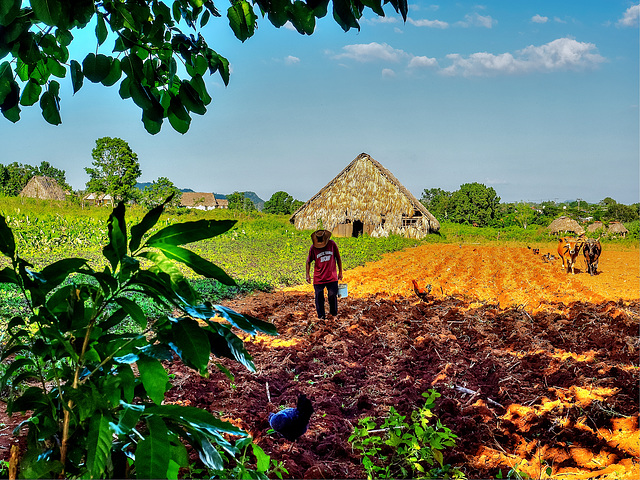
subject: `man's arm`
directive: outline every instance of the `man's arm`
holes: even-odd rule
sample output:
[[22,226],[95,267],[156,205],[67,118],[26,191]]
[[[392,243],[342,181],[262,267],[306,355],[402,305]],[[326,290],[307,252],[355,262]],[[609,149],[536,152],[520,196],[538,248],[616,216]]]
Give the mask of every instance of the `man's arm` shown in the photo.
[[335,257],[338,268],[338,280],[342,280],[343,276],[343,271],[341,257],[338,248],[336,244],[335,253]]
[[311,283],[310,268],[310,266],[311,262],[309,257],[308,256],[306,263],[306,279],[307,283]]

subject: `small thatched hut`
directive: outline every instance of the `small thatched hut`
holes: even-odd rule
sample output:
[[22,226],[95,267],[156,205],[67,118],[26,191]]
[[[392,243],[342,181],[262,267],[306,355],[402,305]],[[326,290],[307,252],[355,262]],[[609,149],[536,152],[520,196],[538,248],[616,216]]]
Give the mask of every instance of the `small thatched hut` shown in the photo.
[[548,228],[552,234],[557,234],[563,232],[571,232],[580,235],[585,232],[584,228],[578,224],[578,222],[566,216],[562,216],[552,221]]
[[356,236],[367,233],[373,236],[387,236],[393,233],[403,235],[410,238],[421,238],[429,233],[438,232],[440,225],[436,218],[385,168],[378,162],[363,152],[357,157],[331,181],[291,216],[290,221],[298,229],[315,229],[320,227],[332,231],[334,236]]
[[64,191],[59,185],[56,180],[50,177],[42,176],[33,176],[19,194],[22,197],[36,198],[48,200],[66,200],[66,195]]
[[590,224],[587,228],[587,232],[592,233],[594,233],[600,231],[604,231],[605,227],[604,223],[600,221],[595,221],[594,223]]
[[624,238],[628,232],[627,228],[621,223],[616,221],[611,221],[613,222],[610,222],[607,229],[607,233],[616,235],[620,235]]
[[228,208],[228,200],[216,198],[213,193],[203,192],[184,192],[181,197],[180,206],[192,209],[207,210],[220,209],[224,209]]

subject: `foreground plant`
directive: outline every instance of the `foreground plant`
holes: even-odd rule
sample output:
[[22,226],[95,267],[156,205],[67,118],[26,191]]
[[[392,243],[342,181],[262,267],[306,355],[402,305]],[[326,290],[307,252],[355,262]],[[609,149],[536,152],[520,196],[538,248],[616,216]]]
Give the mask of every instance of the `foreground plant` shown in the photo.
[[[171,384],[163,363],[177,357],[185,364],[206,375],[212,354],[237,360],[252,371],[254,365],[242,342],[231,330],[232,325],[252,335],[258,332],[276,335],[273,325],[223,307],[204,303],[178,269],[179,263],[206,277],[231,285],[236,283],[218,267],[181,245],[213,237],[230,229],[236,222],[204,220],[171,225],[151,234],[168,200],[154,209],[128,231],[122,202],[114,209],[108,220],[108,243],[102,251],[109,265],[102,271],[95,271],[83,258],[65,258],[36,272],[30,263],[17,254],[13,233],[0,215],[0,252],[10,259],[12,265],[0,271],[0,282],[14,284],[23,292],[29,306],[28,313],[11,319],[3,336],[5,341],[1,359],[13,358],[0,382],[0,389],[10,385],[14,393],[7,406],[7,413],[22,412],[31,415],[18,428],[28,427],[27,450],[20,462],[21,476],[28,478],[80,477],[89,478],[136,476],[140,478],[177,478],[179,468],[188,466],[188,456],[183,440],[197,450],[206,467],[218,471],[224,469],[222,451],[233,458],[239,451],[228,436],[248,437],[244,431],[198,408],[176,405],[163,405],[164,396]],[[139,305],[132,300],[132,296],[150,298],[167,313],[149,323]],[[132,320],[137,326],[137,333],[125,328]]]
[[454,446],[456,436],[437,419],[435,425],[431,425],[434,415],[431,410],[440,394],[434,390],[421,394],[427,399],[425,405],[417,411],[412,412],[409,420],[397,412],[394,407],[390,407],[389,415],[379,427],[371,417],[362,418],[349,440],[355,450],[361,452],[363,465],[365,468],[369,479],[376,478],[464,478],[463,473],[444,462],[443,449]]

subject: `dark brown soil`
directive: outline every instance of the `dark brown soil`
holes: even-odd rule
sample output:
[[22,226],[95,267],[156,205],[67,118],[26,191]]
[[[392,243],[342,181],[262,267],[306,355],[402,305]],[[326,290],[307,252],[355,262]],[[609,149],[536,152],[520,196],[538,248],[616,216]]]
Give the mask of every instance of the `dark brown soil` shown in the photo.
[[[195,406],[219,414],[248,431],[271,458],[283,461],[291,478],[366,478],[360,459],[347,440],[360,417],[383,418],[391,405],[405,414],[422,406],[422,393],[433,388],[441,394],[434,412],[458,437],[456,447],[445,453],[445,461],[461,469],[470,478],[495,478],[500,469],[504,477],[512,467],[535,478],[545,478],[548,466],[556,478],[640,478],[638,416],[638,325],[640,302],[556,304],[536,313],[496,305],[471,303],[450,296],[423,303],[415,297],[341,299],[338,317],[322,321],[315,318],[312,294],[293,292],[262,293],[227,303],[231,308],[275,323],[280,336],[247,338],[247,348],[253,356],[258,372],[250,373],[234,361],[221,362],[236,375],[233,383],[213,366],[207,379],[178,363],[171,365],[175,385],[166,401]],[[293,406],[299,392],[311,397],[315,409],[308,432],[289,450],[290,442],[268,433],[267,415],[282,406]],[[0,402],[0,458],[8,459],[12,428],[22,419],[7,418]],[[461,387],[478,393],[464,393]]]

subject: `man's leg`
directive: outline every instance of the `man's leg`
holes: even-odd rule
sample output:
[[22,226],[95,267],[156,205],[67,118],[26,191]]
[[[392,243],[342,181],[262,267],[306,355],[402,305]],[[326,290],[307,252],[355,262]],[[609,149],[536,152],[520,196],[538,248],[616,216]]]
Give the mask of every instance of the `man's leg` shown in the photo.
[[329,313],[334,316],[338,315],[337,314],[338,308],[338,303],[337,296],[339,288],[338,286],[338,282],[330,282],[332,283],[326,284],[327,288],[327,293],[329,305]]
[[315,298],[315,303],[318,319],[324,319],[325,317],[324,292],[325,284],[314,284]]

